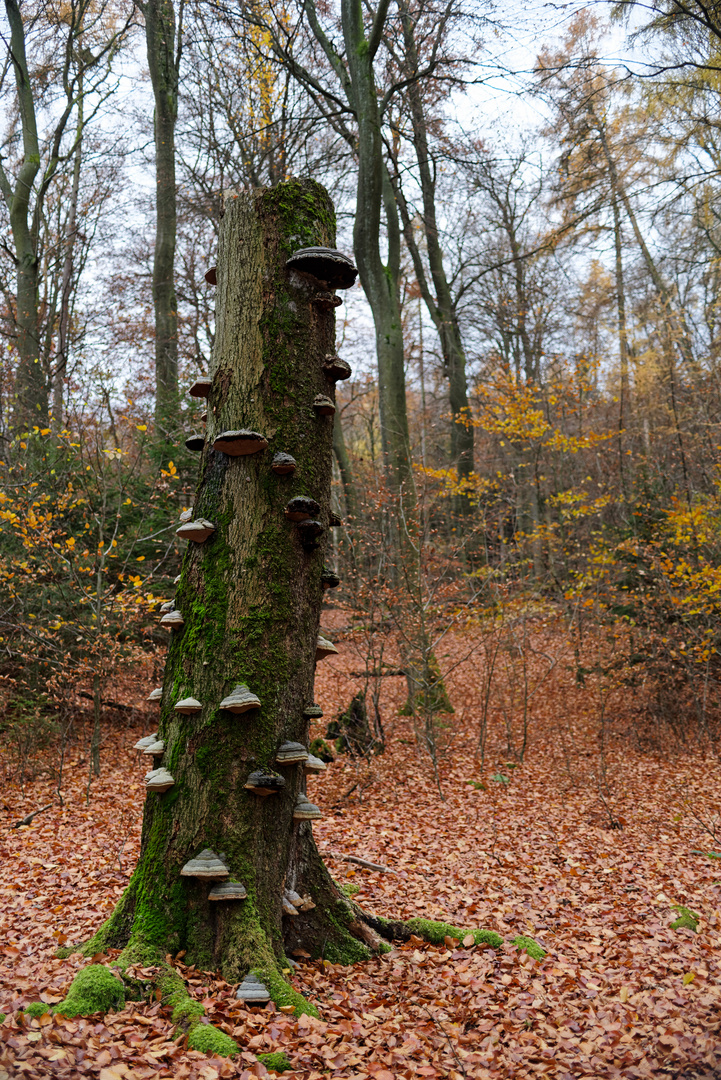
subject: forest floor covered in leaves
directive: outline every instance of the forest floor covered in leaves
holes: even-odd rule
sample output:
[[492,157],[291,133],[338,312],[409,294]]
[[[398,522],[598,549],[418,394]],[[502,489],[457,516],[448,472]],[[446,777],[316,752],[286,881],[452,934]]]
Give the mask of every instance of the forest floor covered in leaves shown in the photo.
[[[529,715],[529,743],[522,765],[508,756],[503,708],[491,717],[485,764],[477,757],[480,695],[474,658],[459,665],[449,683],[456,711],[442,733],[441,800],[428,761],[417,750],[410,721],[397,715],[406,691],[402,677],[383,678],[382,710],[390,741],[385,754],[361,763],[341,756],[308,789],[325,814],[313,831],[336,880],[359,887],[355,898],[369,911],[398,918],[419,916],[498,931],[507,943],[497,951],[449,939],[439,947],[414,939],[375,960],[349,968],[300,957],[292,983],[319,1007],[321,1019],[288,1016],[270,1006],[248,1009],[214,973],[178,967],[214,1023],[237,1039],[242,1051],[231,1061],[188,1051],[161,1003],[128,1003],[122,1012],[73,1021],[49,1014],[25,1021],[20,1012],[31,1001],[59,1002],[85,958],[55,959],[57,945],[86,941],[109,913],[127,882],[138,853],[146,766],[132,744],[156,722],[149,707],[105,727],[101,778],[94,780],[86,806],[87,765],[82,740],[68,754],[63,798],[26,827],[11,828],[18,819],[53,800],[54,781],[41,772],[23,788],[6,779],[0,801],[0,1009],[8,1015],[0,1028],[0,1079],[92,1076],[104,1080],[264,1076],[256,1054],[284,1050],[293,1065],[288,1080],[536,1077],[721,1078],[721,863],[697,853],[714,849],[701,824],[713,814],[721,784],[719,762],[687,746],[641,750],[630,736],[623,692],[605,698],[611,731],[601,752],[594,689],[575,687],[563,662],[538,686]],[[316,697],[328,719],[343,709],[357,687],[358,656],[351,641],[318,668]],[[510,944],[516,935],[532,935],[548,952],[540,963]],[[142,702],[151,686],[150,676],[115,695],[128,703]],[[697,930],[671,928],[676,904],[698,915]],[[461,634],[447,642],[447,655],[462,658],[468,643]],[[386,866],[392,873],[373,871],[343,860],[348,855]],[[113,954],[95,960],[113,966]]]

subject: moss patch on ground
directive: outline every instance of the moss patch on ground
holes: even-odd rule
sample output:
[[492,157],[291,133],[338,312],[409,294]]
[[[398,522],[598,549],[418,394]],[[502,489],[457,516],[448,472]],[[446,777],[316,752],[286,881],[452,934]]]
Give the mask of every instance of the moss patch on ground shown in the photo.
[[36,1018],[50,1011],[50,1006],[42,1002],[33,1002],[23,1010],[24,1014],[31,1017]]
[[697,932],[700,916],[682,905],[672,905],[672,909],[678,913],[678,918],[671,922],[670,927],[675,930],[683,928],[692,930],[693,932]]
[[226,1057],[232,1056],[238,1052],[238,1046],[232,1038],[211,1025],[197,1022],[190,1029],[188,1033],[188,1045],[191,1049],[204,1053]]
[[494,931],[481,929],[462,929],[445,923],[419,918],[414,918],[406,921],[405,925],[411,933],[433,944],[444,944],[446,936],[461,941],[470,934],[473,938],[475,946],[484,944],[494,948],[501,948],[504,939]]
[[105,967],[98,964],[93,964],[78,972],[71,985],[67,997],[52,1009],[53,1013],[60,1014],[69,1017],[84,1016],[121,1010],[125,1004],[125,988],[121,980]]
[[270,1071],[278,1073],[291,1070],[292,1066],[290,1061],[284,1052],[275,1052],[271,1053],[265,1053],[257,1055],[257,1059]]
[[542,960],[547,955],[545,949],[531,937],[520,935],[512,939],[512,944],[521,951],[526,951],[529,956],[538,961]]

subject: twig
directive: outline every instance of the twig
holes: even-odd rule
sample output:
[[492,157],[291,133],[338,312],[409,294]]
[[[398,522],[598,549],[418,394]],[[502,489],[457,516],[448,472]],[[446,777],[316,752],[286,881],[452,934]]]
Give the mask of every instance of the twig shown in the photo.
[[446,1039],[452,1054],[460,1071],[465,1078],[467,1075],[465,1069],[451,1040],[440,1021],[432,1014],[428,1008],[424,1006],[424,1010],[430,1018],[434,1024],[436,1024]]
[[11,828],[18,828],[22,826],[29,825],[35,817],[42,813],[51,807],[53,804],[52,802],[38,809],[12,825]]
[[339,855],[335,854],[331,857],[337,858],[343,861],[354,863],[368,869],[384,873],[397,874],[397,871],[382,865],[374,863],[352,855]]

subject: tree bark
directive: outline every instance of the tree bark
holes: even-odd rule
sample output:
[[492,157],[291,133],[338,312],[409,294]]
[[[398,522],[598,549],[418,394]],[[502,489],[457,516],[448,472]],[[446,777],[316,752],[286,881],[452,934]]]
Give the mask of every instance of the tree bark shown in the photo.
[[[186,962],[221,970],[227,980],[236,981],[251,968],[259,973],[275,1000],[284,1004],[299,998],[283,980],[284,948],[302,947],[336,962],[367,958],[374,937],[333,883],[314,844],[311,823],[292,820],[296,796],[305,789],[303,765],[276,765],[276,751],[284,740],[308,743],[309,723],[303,710],[312,703],[316,646],[322,599],[321,576],[330,509],[333,421],[312,409],[315,395],[335,396],[322,368],[325,355],[334,351],[334,314],[313,302],[318,287],[313,278],[286,270],[285,261],[296,247],[335,244],[335,212],[325,190],[312,181],[291,181],[271,190],[257,190],[230,198],[220,227],[217,327],[208,415],[208,431],[194,513],[215,523],[216,531],[204,544],[189,543],[176,600],[185,625],[173,633],[165,673],[159,735],[166,745],[162,761],[176,782],[167,793],[147,795],[140,860],[127,890],[111,918],[86,949],[126,945],[124,960],[186,948]],[[223,856],[232,876],[247,888],[247,900],[221,903],[208,902],[209,884],[181,876],[181,866],[207,846]],[[289,499],[302,495],[317,500],[325,529],[318,550],[305,551],[297,527],[283,515]],[[243,428],[258,431],[268,439],[267,450],[235,459],[211,448],[221,431]],[[240,682],[261,698],[261,710],[239,716],[219,709],[219,703]],[[282,792],[263,798],[244,788],[248,774],[271,767],[286,778]],[[295,916],[283,916],[283,889],[311,895],[315,908]],[[269,467],[276,451],[292,452],[298,464],[293,476],[276,476]],[[202,703],[202,713],[177,714],[174,703],[190,695]]]
[[176,21],[173,0],[148,0],[143,6],[146,29],[147,56],[155,103],[156,199],[156,232],[153,271],[153,294],[155,321],[156,400],[155,405],[156,436],[165,441],[176,431],[179,418],[178,380],[178,326],[174,268],[177,227],[175,157],[175,133],[178,105],[178,72],[180,48],[176,46]]

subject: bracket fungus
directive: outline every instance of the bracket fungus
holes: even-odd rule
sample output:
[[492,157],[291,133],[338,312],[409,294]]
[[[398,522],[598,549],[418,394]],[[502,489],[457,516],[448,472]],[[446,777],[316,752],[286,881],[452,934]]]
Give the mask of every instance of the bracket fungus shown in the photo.
[[299,793],[296,798],[296,802],[293,813],[293,817],[294,821],[314,820],[321,818],[321,810],[315,805],[310,802],[306,795]]
[[193,512],[192,508],[188,508],[182,512],[179,516],[179,520],[182,524],[192,520]]
[[187,522],[180,526],[176,531],[176,535],[184,539],[201,544],[205,542],[216,530],[216,526],[211,522],[204,518],[200,518],[196,520]]
[[290,900],[287,895],[284,895],[282,899],[282,907],[283,913],[287,915],[294,916],[298,914],[297,910]]
[[298,496],[290,500],[285,509],[285,516],[289,521],[299,522],[307,519],[312,518],[320,512],[320,506],[316,501],[309,497],[303,496]]
[[303,713],[304,717],[310,719],[318,719],[323,717],[323,712],[320,706],[316,703],[312,703],[305,707]]
[[189,389],[190,396],[198,398],[208,398],[213,380],[208,376],[199,376]]
[[303,546],[308,549],[313,549],[317,547],[317,539],[324,531],[324,527],[319,521],[312,519],[306,519],[297,523],[298,530],[301,540]]
[[162,700],[162,688],[158,687],[153,690],[148,696],[146,700],[150,702],[154,702]]
[[309,755],[307,750],[301,743],[289,741],[282,743],[276,755],[276,762],[279,764],[290,764],[307,761]]
[[184,620],[180,611],[176,609],[164,615],[160,621],[160,624],[171,629],[180,629],[184,624]]
[[337,356],[333,355],[327,355],[323,365],[323,369],[328,379],[334,382],[346,380],[352,375],[352,369],[348,362]]
[[268,445],[268,441],[262,434],[245,429],[224,431],[214,439],[213,449],[232,457],[245,456],[253,454],[265,449]]
[[323,310],[331,310],[340,306],[343,302],[341,298],[328,291],[321,291],[312,296],[312,302],[316,304]]
[[163,740],[155,740],[143,748],[143,753],[152,756],[158,756],[165,752],[165,744]]
[[319,634],[317,638],[316,650],[315,657],[316,661],[320,660],[330,655],[339,653],[334,644],[324,637]]
[[272,471],[278,475],[289,475],[295,472],[297,465],[296,459],[286,452],[277,452],[274,456],[271,465]]
[[137,750],[145,750],[147,746],[151,745],[157,741],[157,732],[142,738],[137,741],[133,748]]
[[278,774],[267,770],[256,770],[249,775],[245,784],[245,788],[259,795],[266,796],[275,794],[285,786],[285,778]]
[[322,570],[321,581],[323,590],[326,590],[338,587],[340,584],[340,578],[334,571],[328,570]]
[[163,614],[175,610],[175,602],[173,599],[162,604],[159,609],[160,613]]
[[330,512],[329,517],[329,527],[342,527],[343,522],[339,515],[333,512]]
[[310,274],[327,285],[331,289],[348,289],[354,285],[358,275],[358,271],[353,262],[348,256],[338,250],[324,247],[309,247],[295,250],[285,264],[287,268]]
[[192,697],[187,697],[177,702],[174,707],[174,710],[180,713],[189,715],[202,711],[202,704],[196,699]]
[[229,870],[221,858],[210,849],[206,847],[198,855],[190,859],[181,869],[181,876],[216,879],[229,878]]
[[319,394],[314,398],[313,407],[317,415],[322,416],[333,416],[337,410],[332,400],[327,395]]
[[152,771],[147,774],[144,779],[146,790],[158,793],[162,793],[173,787],[175,783],[174,779],[167,769],[161,767]]
[[208,895],[209,901],[241,900],[247,898],[247,891],[241,883],[232,881],[221,881],[212,888]]
[[301,897],[295,890],[286,889],[284,895],[284,899],[288,901],[294,908],[296,912],[310,910],[316,907],[309,894]]
[[217,285],[217,267],[212,265],[206,272],[204,276],[207,283],[213,286]]
[[238,714],[242,714],[251,710],[261,707],[260,699],[254,694],[249,689],[245,684],[238,684],[231,693],[221,701],[220,708]]
[[326,763],[314,755],[309,754],[304,764],[304,770],[307,775],[315,775],[325,771],[327,767]]
[[236,993],[236,999],[251,1003],[264,1003],[270,1001],[270,994],[267,988],[257,976],[250,971],[245,977],[239,987]]
[[205,443],[205,438],[201,435],[194,434],[185,440],[185,445],[188,450],[194,452],[200,452],[203,450]]

